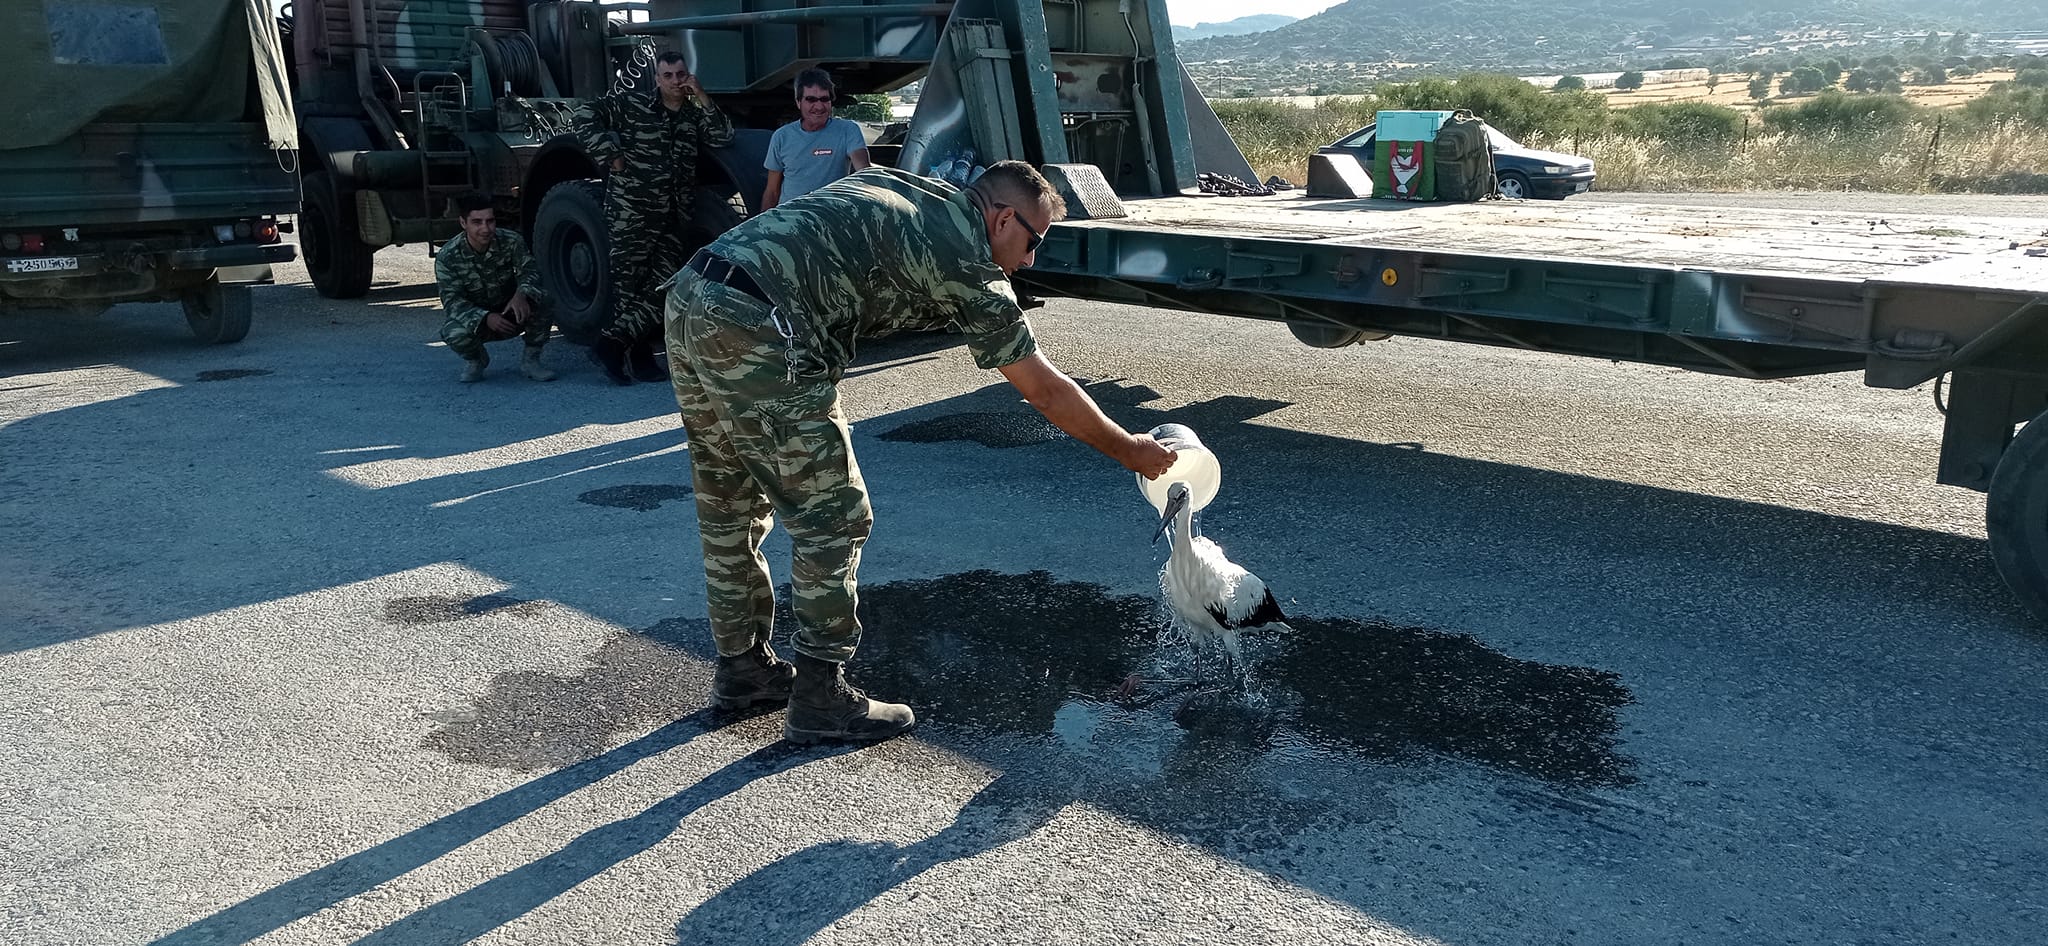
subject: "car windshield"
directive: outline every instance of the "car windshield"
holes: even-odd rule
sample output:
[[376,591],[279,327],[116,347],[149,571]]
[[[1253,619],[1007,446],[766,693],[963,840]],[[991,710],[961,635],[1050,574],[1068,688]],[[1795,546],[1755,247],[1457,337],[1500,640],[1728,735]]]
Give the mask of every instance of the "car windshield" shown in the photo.
[[1503,133],[1489,125],[1486,129],[1491,147],[1495,149],[1519,149],[1523,146]]

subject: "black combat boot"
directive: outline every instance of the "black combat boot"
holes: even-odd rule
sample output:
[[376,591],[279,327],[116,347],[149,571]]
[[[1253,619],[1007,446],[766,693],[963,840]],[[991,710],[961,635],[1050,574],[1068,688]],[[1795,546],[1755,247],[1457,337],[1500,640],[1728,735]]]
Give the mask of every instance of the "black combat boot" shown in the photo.
[[795,659],[796,675],[784,728],[784,739],[795,743],[810,744],[825,740],[872,742],[887,739],[908,731],[915,726],[915,713],[906,705],[872,700],[845,680],[842,671],[843,665],[798,654]]
[[719,656],[713,680],[711,701],[715,707],[732,710],[744,709],[759,703],[781,703],[789,700],[796,671],[789,662],[781,660],[765,641],[748,651],[731,657]]
[[669,375],[665,365],[666,351],[662,342],[655,342],[633,342],[628,349],[628,358],[632,375],[636,381],[649,383],[669,381]]
[[589,346],[590,357],[603,371],[608,379],[618,386],[630,386],[634,380],[628,372],[626,346],[609,337],[601,336]]

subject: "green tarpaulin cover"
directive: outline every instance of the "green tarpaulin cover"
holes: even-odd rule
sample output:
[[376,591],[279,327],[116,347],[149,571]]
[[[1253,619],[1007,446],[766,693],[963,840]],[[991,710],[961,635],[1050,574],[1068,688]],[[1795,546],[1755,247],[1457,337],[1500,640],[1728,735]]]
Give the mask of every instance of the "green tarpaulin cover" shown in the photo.
[[8,0],[0,3],[0,62],[10,63],[9,80],[0,84],[0,114],[9,118],[0,135],[0,149],[39,147],[63,140],[93,122],[228,122],[260,119],[272,149],[295,149],[295,125],[276,23],[263,0]]

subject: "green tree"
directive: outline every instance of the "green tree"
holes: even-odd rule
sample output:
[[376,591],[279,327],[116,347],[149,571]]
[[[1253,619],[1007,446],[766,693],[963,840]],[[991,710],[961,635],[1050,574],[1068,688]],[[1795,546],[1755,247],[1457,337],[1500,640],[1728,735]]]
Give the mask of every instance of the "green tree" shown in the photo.
[[1786,132],[1856,134],[1900,127],[1923,115],[1925,111],[1897,95],[1849,95],[1831,88],[1796,106],[1781,106],[1770,109],[1762,115],[1766,126]]
[[1633,91],[1643,87],[1645,75],[1639,71],[1629,71],[1621,74],[1615,81],[1615,89],[1622,91]]
[[1410,83],[1383,84],[1374,90],[1382,108],[1431,110],[1467,108],[1510,136],[1555,139],[1597,134],[1606,129],[1608,114],[1605,97],[1588,91],[1547,92],[1512,76],[1490,73],[1470,73],[1453,80],[1426,78]]
[[1832,86],[1841,81],[1844,74],[1844,67],[1839,60],[1831,58],[1823,60],[1815,65],[1825,80],[1827,86]]
[[2048,131],[2048,86],[2023,86],[2009,82],[1996,84],[1990,91],[1964,105],[1963,113],[1970,118],[1986,124],[2007,121],[2016,121]]
[[1743,133],[1745,120],[1741,113],[1731,108],[1695,101],[1647,104],[1615,109],[1612,115],[1612,130],[1631,137],[1697,144],[1718,144],[1736,140]]
[[1552,86],[1551,91],[1556,92],[1582,91],[1586,89],[1586,83],[1582,77],[1575,75],[1567,75],[1562,77]]
[[1750,98],[1760,101],[1769,97],[1771,88],[1771,82],[1769,78],[1763,76],[1759,76],[1748,83],[1748,94]]
[[1716,72],[1710,72],[1705,81],[1705,85],[1710,95],[1715,91],[1720,81],[1720,75]]
[[1947,70],[1940,63],[1934,63],[1916,70],[1915,75],[1916,83],[1922,85],[1941,85],[1946,83],[1949,78]]
[[1781,83],[1780,90],[1791,94],[1808,94],[1818,92],[1830,86],[1821,70],[1812,66],[1802,66],[1789,73]]
[[1968,54],[1971,44],[1972,35],[1964,32],[1958,32],[1950,36],[1945,48],[1949,55],[1958,56],[1963,56]]
[[892,116],[891,104],[887,95],[882,94],[856,95],[854,104],[834,110],[836,116],[859,122],[879,123],[889,121]]

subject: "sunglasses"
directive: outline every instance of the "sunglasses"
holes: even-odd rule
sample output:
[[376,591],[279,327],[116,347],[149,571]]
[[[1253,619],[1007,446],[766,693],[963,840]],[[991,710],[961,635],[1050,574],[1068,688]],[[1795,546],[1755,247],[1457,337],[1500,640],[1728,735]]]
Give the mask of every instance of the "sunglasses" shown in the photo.
[[1046,234],[1035,229],[1017,210],[1014,206],[1003,203],[994,203],[993,206],[997,208],[1011,209],[1016,222],[1025,229],[1029,237],[1024,250],[1027,255],[1033,253],[1045,240]]
[[801,97],[802,102],[816,104],[828,104],[833,101],[831,96],[810,96],[806,95]]

